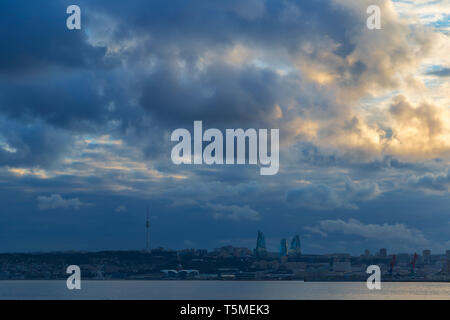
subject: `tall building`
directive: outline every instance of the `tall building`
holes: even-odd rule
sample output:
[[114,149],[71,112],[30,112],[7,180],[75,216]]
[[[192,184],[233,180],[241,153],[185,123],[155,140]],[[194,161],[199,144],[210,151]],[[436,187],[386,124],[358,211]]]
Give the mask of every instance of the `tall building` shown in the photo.
[[280,257],[284,257],[288,256],[288,241],[286,239],[282,239],[280,245]]
[[293,254],[300,255],[301,253],[301,245],[299,235],[297,235],[292,239],[290,249]]
[[267,254],[266,245],[264,234],[260,231],[258,231],[257,241],[256,245],[255,254],[260,257],[264,256]]
[[381,248],[379,254],[380,257],[385,258],[387,257],[387,249],[385,248]]

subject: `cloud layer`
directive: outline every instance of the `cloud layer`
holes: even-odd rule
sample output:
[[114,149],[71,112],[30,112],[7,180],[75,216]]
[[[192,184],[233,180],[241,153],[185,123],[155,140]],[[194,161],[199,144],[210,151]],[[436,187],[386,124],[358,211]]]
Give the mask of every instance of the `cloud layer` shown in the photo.
[[[150,203],[159,215],[160,229],[173,234],[173,241],[163,236],[162,244],[176,247],[186,239],[214,246],[224,239],[243,239],[257,229],[268,229],[277,237],[304,227],[314,228],[321,221],[342,221],[323,225],[316,236],[335,228],[363,229],[368,239],[382,241],[382,230],[400,231],[421,239],[421,227],[438,230],[435,241],[443,241],[444,209],[449,190],[448,169],[450,162],[450,86],[447,75],[450,64],[450,45],[448,30],[442,22],[447,16],[448,1],[416,2],[371,0],[197,1],[193,6],[177,0],[168,5],[165,1],[133,1],[133,5],[120,1],[78,1],[82,11],[82,31],[69,31],[65,27],[67,1],[40,1],[39,5],[22,0],[5,0],[0,11],[0,37],[4,43],[0,58],[0,172],[1,198],[9,202],[13,193],[21,196],[4,211],[3,222],[18,227],[28,211],[60,209],[70,212],[77,209],[78,219],[87,219],[79,212],[92,213],[99,221],[106,215],[122,214],[110,229],[125,233],[140,222],[139,212]],[[205,128],[280,128],[280,173],[268,179],[260,176],[254,166],[174,166],[170,160],[170,132],[179,127],[191,129],[194,120],[202,120]],[[440,203],[426,227],[416,215],[410,228],[406,214],[396,209],[406,199],[422,199],[415,207],[428,213],[431,203]],[[372,4],[380,5],[382,14],[382,30],[367,30],[365,9]],[[181,230],[189,223],[197,223],[196,240]],[[55,218],[48,223],[56,230],[65,224]]]

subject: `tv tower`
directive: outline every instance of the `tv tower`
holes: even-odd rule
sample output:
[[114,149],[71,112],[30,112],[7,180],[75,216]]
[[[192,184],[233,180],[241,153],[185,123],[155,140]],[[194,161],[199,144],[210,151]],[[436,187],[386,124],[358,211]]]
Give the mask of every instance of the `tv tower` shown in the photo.
[[146,225],[146,250],[148,253],[150,248],[149,245],[149,230],[150,226],[149,217],[149,209],[147,206],[147,210]]

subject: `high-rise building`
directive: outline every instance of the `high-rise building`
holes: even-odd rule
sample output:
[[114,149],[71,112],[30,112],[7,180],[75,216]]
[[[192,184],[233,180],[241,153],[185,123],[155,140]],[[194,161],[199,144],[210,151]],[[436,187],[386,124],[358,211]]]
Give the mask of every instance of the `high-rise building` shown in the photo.
[[387,249],[385,248],[381,248],[379,254],[380,257],[385,258],[387,257]]
[[364,257],[367,258],[371,257],[370,256],[370,252],[367,248],[364,253]]
[[301,253],[301,245],[299,235],[297,235],[292,239],[290,249],[293,254],[300,255]]
[[260,257],[264,256],[267,254],[266,245],[264,234],[260,231],[258,231],[257,241],[256,245],[255,254]]
[[288,256],[288,241],[286,239],[282,239],[280,245],[280,257],[283,257]]

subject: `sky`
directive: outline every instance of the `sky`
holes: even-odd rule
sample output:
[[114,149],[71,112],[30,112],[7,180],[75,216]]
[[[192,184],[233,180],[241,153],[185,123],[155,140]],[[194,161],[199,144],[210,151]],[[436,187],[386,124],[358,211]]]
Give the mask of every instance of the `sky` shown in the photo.
[[[300,235],[303,253],[347,252],[355,254],[387,248],[389,252],[420,252],[425,248],[439,254],[450,248],[450,0],[393,1],[389,0],[288,0],[170,1],[62,0],[2,0],[0,12],[0,252],[24,252],[70,250],[139,250],[145,248],[145,219],[147,206],[151,217],[151,246],[180,249],[196,247],[210,249],[228,245],[254,248],[258,229],[264,232],[269,250],[277,251],[281,239]],[[280,167],[277,175],[261,176],[257,167],[246,165],[174,165],[171,160],[171,132],[179,127],[193,131],[193,122],[201,119],[204,128],[280,128]],[[66,29],[67,7],[76,3],[81,9],[81,30]],[[368,30],[366,8],[374,4],[381,8],[381,30]]]

